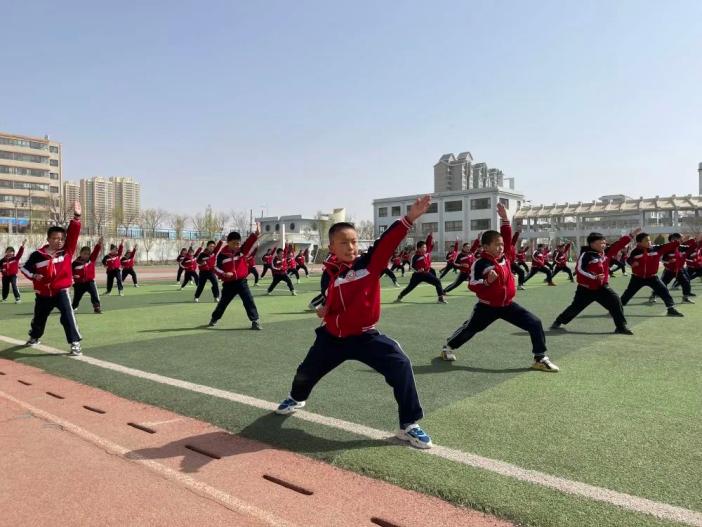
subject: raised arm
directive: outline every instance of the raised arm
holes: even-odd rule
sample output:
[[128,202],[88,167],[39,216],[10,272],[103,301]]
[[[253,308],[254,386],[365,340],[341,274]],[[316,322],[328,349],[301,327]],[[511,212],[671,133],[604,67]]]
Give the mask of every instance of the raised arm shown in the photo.
[[500,231],[505,245],[505,256],[510,260],[514,260],[515,256],[515,246],[512,241],[512,230],[506,209],[502,203],[498,203],[496,208],[501,221]]

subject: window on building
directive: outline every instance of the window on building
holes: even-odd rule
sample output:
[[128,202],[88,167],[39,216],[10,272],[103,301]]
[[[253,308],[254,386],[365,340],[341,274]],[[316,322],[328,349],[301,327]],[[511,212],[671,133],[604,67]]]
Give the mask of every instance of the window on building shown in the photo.
[[265,227],[265,231],[268,232],[270,232],[271,228],[271,227],[268,223]]
[[491,208],[491,198],[479,198],[477,199],[471,199],[471,210],[482,210]]
[[459,221],[446,221],[445,224],[445,232],[459,232],[463,230],[463,228],[462,221],[458,220]]
[[53,186],[50,187],[50,192],[53,193],[59,193],[59,187]]
[[401,214],[401,206],[393,206],[391,210],[391,216],[394,217],[399,217]]
[[476,231],[483,231],[491,229],[491,219],[478,219],[476,220],[471,220],[471,230]]
[[387,227],[386,225],[379,225],[378,228],[378,234],[381,234],[386,231]]
[[59,148],[55,146],[50,146],[49,149],[50,152],[53,153],[57,153],[59,152]]
[[276,232],[280,230],[280,225],[278,224],[275,225],[275,230]]
[[294,231],[296,226],[295,223],[290,223],[289,226],[289,230]]
[[445,212],[455,212],[462,211],[462,203],[464,203],[460,200],[456,200],[458,201],[446,201],[444,204],[444,208]]
[[433,213],[437,213],[438,211],[438,203],[436,202],[432,202],[434,203],[431,203],[427,210],[427,214]]
[[387,207],[381,207],[379,208],[378,209],[378,217],[387,217],[388,213],[388,211]]
[[429,222],[427,223],[423,223],[422,226],[422,234],[427,235],[431,232],[437,232],[438,230],[438,222]]
[[53,166],[59,166],[59,164],[58,160],[54,159],[50,159],[50,165]]
[[58,173],[49,172],[49,177],[53,180],[58,180],[59,178],[59,177]]
[[406,213],[410,213],[409,212],[412,206],[410,203],[410,205],[406,205]]
[[499,202],[507,209],[509,209],[509,199],[503,198],[499,198]]

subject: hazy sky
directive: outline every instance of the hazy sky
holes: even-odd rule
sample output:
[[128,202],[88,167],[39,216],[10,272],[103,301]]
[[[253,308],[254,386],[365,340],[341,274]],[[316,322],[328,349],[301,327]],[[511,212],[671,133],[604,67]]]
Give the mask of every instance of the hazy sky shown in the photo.
[[470,150],[475,159],[502,169],[533,202],[590,200],[604,194],[656,195],[697,193],[697,163],[702,160],[702,1],[466,1],[445,2],[213,1],[85,2],[35,0],[3,3],[0,92],[0,131],[49,136],[63,143],[65,179],[100,176],[133,176],[142,183],[142,205],[194,213],[210,205],[224,211],[267,208],[269,214],[309,213],[344,205],[356,219],[372,218],[371,199],[433,190],[433,165],[443,153]]

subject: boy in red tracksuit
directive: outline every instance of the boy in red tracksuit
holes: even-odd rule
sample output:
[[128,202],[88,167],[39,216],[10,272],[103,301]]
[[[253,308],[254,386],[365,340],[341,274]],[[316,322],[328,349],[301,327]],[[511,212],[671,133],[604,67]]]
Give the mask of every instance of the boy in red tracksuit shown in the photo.
[[123,239],[118,247],[111,243],[109,252],[102,258],[102,265],[106,268],[107,280],[107,286],[105,295],[110,295],[115,281],[116,280],[119,296],[124,296],[121,274],[121,258],[124,250]]
[[176,281],[179,285],[181,281],[181,277],[184,270],[182,266],[180,265],[182,261],[185,257],[187,253],[187,249],[186,248],[182,248],[176,260],[178,267],[178,268]]
[[459,242],[460,241],[456,240],[452,249],[452,250],[447,253],[446,258],[446,266],[441,270],[439,275],[439,279],[443,279],[443,278],[449,271],[457,269],[454,264],[458,254],[458,250]]
[[84,294],[89,293],[92,305],[95,314],[102,314],[100,300],[95,281],[96,271],[95,264],[103,245],[103,239],[102,236],[92,250],[87,246],[81,248],[78,258],[72,262],[72,271],[74,286],[74,296],[72,304],[72,309],[76,311]]
[[74,207],[74,218],[70,222],[67,230],[62,227],[53,226],[48,229],[46,245],[31,253],[21,270],[26,277],[32,280],[36,296],[33,316],[29,333],[28,347],[39,344],[44,331],[48,317],[55,307],[61,312],[60,322],[63,327],[70,349],[70,356],[78,356],[82,354],[80,341],[81,337],[72,308],[68,291],[72,284],[72,272],[71,261],[75,251],[81,227],[80,221],[81,211],[80,202],[75,202]]
[[475,260],[475,252],[480,241],[479,239],[474,241],[472,245],[465,243],[462,246],[461,251],[457,256],[454,263],[455,268],[459,271],[458,277],[456,278],[454,282],[444,289],[444,294],[447,294],[451,291],[470,279],[470,271]]
[[400,270],[403,277],[405,272],[404,266],[402,263],[402,258],[399,252],[395,251],[391,258],[391,266],[390,271],[394,272]]
[[[664,252],[662,258],[664,265],[664,270],[660,280],[667,286],[675,278],[680,285],[683,293],[683,303],[695,303],[691,298],[693,295],[689,278],[685,271],[686,257],[687,252],[695,250],[697,246],[695,239],[683,241],[682,236],[678,233],[674,233],[668,236],[669,243],[675,241],[679,243],[674,249]],[[651,298],[653,302],[655,294]]]
[[441,359],[454,362],[456,358],[454,351],[497,320],[501,319],[529,332],[531,338],[534,361],[530,368],[548,372],[558,372],[559,368],[545,355],[547,350],[544,331],[540,319],[524,308],[513,301],[516,291],[511,265],[515,250],[512,240],[512,231],[505,207],[500,202],[496,208],[502,223],[500,232],[491,230],[484,232],[481,238],[482,250],[481,257],[472,266],[469,288],[478,296],[478,302],[475,306],[471,317],[448,338],[441,352]]
[[24,240],[16,254],[13,247],[6,247],[5,256],[0,261],[0,272],[2,275],[2,302],[5,302],[9,294],[10,286],[15,299],[15,303],[18,304],[21,302],[21,296],[17,286],[17,275],[19,271],[19,263],[24,251],[26,240]]
[[412,251],[410,250],[403,250],[401,253],[403,269],[406,264],[407,266],[407,271],[409,271],[412,269],[411,258]]
[[131,276],[133,283],[134,287],[139,287],[137,275],[134,269],[135,260],[135,256],[137,249],[137,245],[135,244],[132,251],[128,251],[126,255],[121,258],[120,261],[122,268],[122,273],[121,277],[123,284],[127,276]]
[[511,269],[512,273],[517,275],[518,279],[517,290],[523,290],[525,289],[523,285],[528,271],[528,267],[526,273],[523,267],[519,265],[519,253],[516,252],[517,243],[520,235],[520,231],[516,231],[512,237],[512,245],[515,249],[515,253],[514,258],[511,262]]
[[305,274],[305,278],[309,276],[309,271],[306,265],[307,260],[306,257],[305,253],[301,250],[296,257],[296,262],[298,270],[300,269],[304,270]]
[[255,257],[257,250],[257,246],[247,258],[247,262],[249,273],[254,275],[254,287],[258,287],[259,278],[259,274],[255,262]]
[[287,271],[288,275],[294,275],[296,278],[296,283],[299,283],[300,278],[299,273],[297,266],[297,262],[295,256],[295,251],[293,246],[289,245],[286,252],[286,257]]
[[567,264],[570,251],[572,245],[569,241],[569,243],[559,245],[554,255],[554,268],[552,278],[554,278],[559,272],[563,271],[567,273],[571,282],[575,282],[574,281],[573,273]]
[[271,263],[275,253],[275,246],[271,249],[267,250],[265,254],[262,258],[263,269],[259,278],[263,278],[268,270],[271,270]]
[[680,317],[684,315],[675,309],[675,303],[666,287],[658,276],[658,272],[661,256],[676,249],[679,245],[679,241],[674,241],[664,245],[652,245],[650,235],[642,231],[635,238],[637,245],[629,257],[629,263],[632,273],[629,284],[621,297],[622,305],[626,305],[641,288],[645,286],[650,288],[663,299],[668,310],[667,315]]
[[554,286],[556,285],[552,280],[553,275],[547,261],[547,253],[544,253],[544,244],[538,244],[536,250],[533,251],[532,256],[532,264],[530,272],[524,279],[523,284],[530,280],[535,275],[540,272],[546,274],[546,280],[549,286]]
[[284,249],[278,248],[272,261],[271,264],[273,279],[267,290],[267,295],[271,295],[276,286],[281,282],[285,282],[293,296],[297,294],[291,281],[288,275],[287,263],[288,261],[288,253],[287,255],[288,248]]
[[686,254],[686,265],[689,279],[691,283],[696,277],[702,277],[702,237],[696,243],[695,248],[689,250]]
[[393,389],[398,406],[400,427],[395,436],[417,448],[431,448],[431,439],[417,423],[423,415],[416,388],[411,363],[397,342],[380,333],[375,327],[380,317],[380,275],[387,267],[393,251],[406,236],[411,226],[427,209],[430,203],[430,196],[425,196],[416,200],[405,217],[392,224],[363,256],[358,255],[358,234],[351,223],[336,223],[329,229],[330,251],[338,258],[339,268],[331,278],[326,304],[316,312],[323,322],[316,332],[315,341],[296,371],[289,396],[280,403],[276,413],[284,415],[290,414],[303,407],[316,384],[327,374],[347,360],[357,360],[379,372]]
[[443,304],[447,303],[444,297],[444,293],[442,285],[431,266],[431,255],[433,248],[433,238],[431,232],[427,237],[426,242],[422,241],[417,242],[415,254],[412,259],[412,266],[415,270],[411,277],[408,285],[400,293],[395,302],[400,303],[402,299],[421,283],[426,282],[435,287],[437,295],[437,303]]
[[218,323],[231,301],[238,295],[241,299],[251,324],[251,330],[262,330],[254,300],[249,288],[247,278],[249,271],[248,258],[251,254],[260,234],[260,225],[256,223],[256,231],[250,234],[242,246],[241,241],[241,235],[237,232],[233,231],[228,234],[226,244],[218,254],[216,260],[216,271],[223,283],[221,297],[212,315],[208,326],[213,327]]
[[188,250],[185,256],[180,263],[180,265],[183,269],[184,274],[180,289],[182,291],[191,280],[192,280],[197,289],[199,281],[197,270],[198,268],[198,264],[197,260],[201,253],[203,248],[202,243],[201,246],[193,252],[192,245]]
[[222,246],[225,241],[221,240],[215,245],[215,241],[211,240],[207,242],[204,250],[197,255],[197,257],[193,256],[197,265],[199,274],[197,281],[197,288],[194,296],[194,300],[197,304],[208,280],[211,284],[211,289],[215,302],[219,302],[220,296],[219,282],[215,271],[216,265],[216,259]]
[[609,260],[625,247],[642,229],[636,229],[628,236],[622,237],[605,252],[606,240],[602,234],[595,232],[590,233],[587,238],[588,245],[583,247],[576,266],[576,273],[578,285],[572,304],[560,314],[551,326],[551,330],[560,330],[562,325],[566,325],[588,306],[593,302],[597,302],[608,311],[614,320],[617,334],[633,335],[627,324],[620,298],[609,286]]

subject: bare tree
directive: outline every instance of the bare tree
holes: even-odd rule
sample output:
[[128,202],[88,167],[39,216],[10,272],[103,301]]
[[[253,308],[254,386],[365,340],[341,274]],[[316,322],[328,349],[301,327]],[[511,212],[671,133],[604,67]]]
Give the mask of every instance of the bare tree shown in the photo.
[[96,234],[99,236],[103,236],[107,227],[109,227],[110,223],[110,219],[108,213],[104,210],[97,209],[99,210],[93,210],[92,217],[93,224],[96,232],[92,234]]
[[241,233],[245,233],[250,231],[251,229],[249,217],[249,214],[245,212],[235,211],[231,211],[230,214],[231,222],[230,222],[232,229]]
[[176,239],[178,240],[182,239],[183,233],[187,225],[188,220],[191,219],[187,215],[177,214],[172,214],[170,217],[170,227],[175,231]]
[[372,221],[368,220],[362,220],[354,224],[358,235],[359,240],[369,240],[374,239],[374,225]]
[[73,215],[73,204],[66,204],[64,197],[59,199],[51,200],[50,205],[50,222],[55,225],[66,226],[69,222]]
[[156,237],[156,233],[164,221],[167,217],[167,212],[162,209],[145,209],[140,216],[140,226],[143,236],[143,240],[142,244],[146,252],[148,262],[150,258],[149,254],[154,244]]

